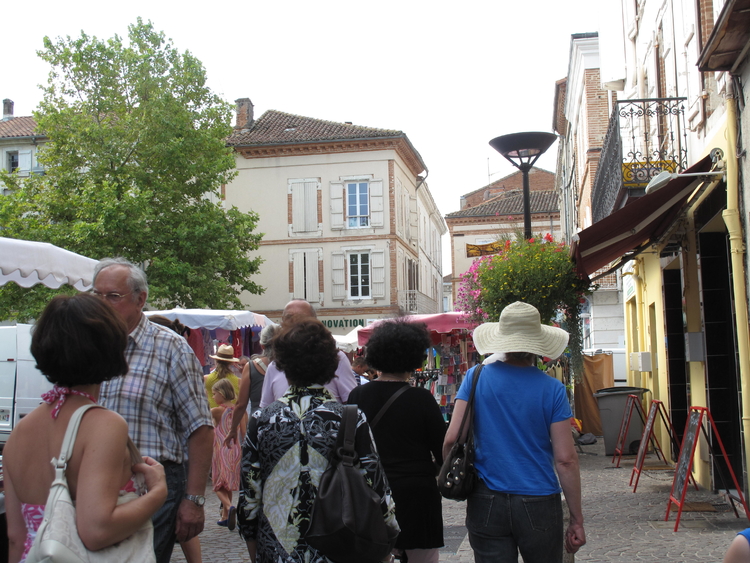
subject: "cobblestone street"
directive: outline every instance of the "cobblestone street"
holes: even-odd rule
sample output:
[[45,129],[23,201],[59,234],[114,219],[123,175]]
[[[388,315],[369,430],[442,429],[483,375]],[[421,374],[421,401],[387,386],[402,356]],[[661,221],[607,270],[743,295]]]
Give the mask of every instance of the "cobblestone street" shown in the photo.
[[[614,468],[610,457],[604,455],[603,438],[596,445],[584,446],[585,453],[580,455],[582,472],[584,516],[588,542],[575,557],[576,562],[621,562],[644,561],[684,563],[702,563],[719,562],[736,533],[750,525],[741,510],[739,520],[721,496],[708,491],[688,489],[686,501],[692,503],[709,503],[717,512],[683,512],[678,532],[673,532],[676,513],[672,513],[668,522],[664,521],[672,479],[671,472],[643,472],[637,492],[633,493],[629,483],[633,462],[632,458],[623,460],[620,468]],[[248,562],[247,549],[238,534],[216,525],[218,518],[218,501],[213,493],[209,493],[207,504],[207,527],[201,535],[204,563]],[[443,501],[445,546],[440,553],[440,563],[473,563],[474,559],[464,527],[465,503]],[[185,562],[179,546],[172,557],[172,562]]]

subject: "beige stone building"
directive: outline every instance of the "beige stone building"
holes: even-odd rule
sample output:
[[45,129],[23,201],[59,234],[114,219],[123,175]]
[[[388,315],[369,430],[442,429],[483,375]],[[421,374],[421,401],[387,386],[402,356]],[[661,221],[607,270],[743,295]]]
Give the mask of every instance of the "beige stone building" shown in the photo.
[[236,152],[237,177],[223,189],[226,205],[259,213],[258,232],[265,233],[259,252],[264,261],[256,281],[266,289],[264,295],[243,295],[243,302],[248,309],[278,319],[284,304],[294,297],[308,300],[316,309],[319,317],[335,334],[344,334],[375,319],[395,316],[400,311],[415,313],[436,313],[442,311],[441,235],[448,231],[424,180],[428,171],[421,157],[403,132],[326,121],[270,110],[255,121],[250,99],[237,100],[237,123],[228,143]]
[[[523,228],[523,210],[522,173],[518,171],[479,189],[461,196],[461,209],[445,216],[450,235],[452,264],[452,301],[455,305],[462,274],[466,272],[478,256],[497,253],[493,246],[501,237],[514,235]],[[532,233],[543,235],[549,233],[558,241],[562,238],[558,197],[554,189],[555,174],[533,166],[529,174]]]
[[14,102],[9,99],[4,99],[2,119],[0,119],[0,168],[12,172],[16,172],[23,177],[36,173],[44,172],[37,159],[38,150],[47,139],[36,132],[36,123],[33,117],[29,116],[14,117]]

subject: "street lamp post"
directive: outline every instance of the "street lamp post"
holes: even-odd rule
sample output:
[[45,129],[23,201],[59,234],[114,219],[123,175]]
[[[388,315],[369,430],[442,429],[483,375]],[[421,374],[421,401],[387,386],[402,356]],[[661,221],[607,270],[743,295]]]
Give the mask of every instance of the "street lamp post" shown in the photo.
[[532,236],[530,202],[529,171],[540,156],[553,144],[557,137],[554,133],[538,132],[523,132],[500,136],[491,140],[489,144],[523,173],[523,201],[524,223],[524,236],[527,241]]

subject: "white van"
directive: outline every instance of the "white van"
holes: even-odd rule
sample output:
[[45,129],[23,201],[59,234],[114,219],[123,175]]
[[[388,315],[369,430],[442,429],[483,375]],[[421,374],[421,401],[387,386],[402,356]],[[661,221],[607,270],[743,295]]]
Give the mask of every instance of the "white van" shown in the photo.
[[31,331],[32,325],[24,324],[20,324],[13,326],[0,326],[0,452],[4,446],[10,433],[17,422],[41,403],[41,395],[52,388],[52,384],[35,368],[35,361],[30,351]]

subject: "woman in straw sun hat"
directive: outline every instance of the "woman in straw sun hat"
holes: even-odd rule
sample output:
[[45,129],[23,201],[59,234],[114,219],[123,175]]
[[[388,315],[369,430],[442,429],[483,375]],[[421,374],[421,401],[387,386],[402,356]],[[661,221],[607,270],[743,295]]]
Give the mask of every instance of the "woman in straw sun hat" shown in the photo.
[[212,372],[204,377],[204,383],[209,403],[209,408],[213,409],[218,406],[213,397],[213,387],[216,382],[222,379],[228,379],[232,384],[235,390],[235,396],[239,396],[240,379],[232,370],[233,365],[239,363],[239,358],[234,357],[234,348],[228,344],[219,345],[217,353],[208,356],[216,361],[216,369]]
[[[480,480],[467,501],[467,527],[476,563],[516,562],[519,550],[525,563],[562,562],[563,544],[568,552],[574,553],[586,542],[583,523],[579,466],[570,428],[571,412],[564,385],[535,367],[537,355],[555,358],[562,354],[568,342],[568,333],[561,329],[541,324],[538,309],[526,303],[517,302],[505,307],[497,323],[484,323],[475,329],[473,339],[480,354],[503,353],[505,359],[485,365],[477,382],[473,421],[476,467]],[[466,408],[476,367],[468,372],[458,393],[454,411],[442,451],[445,457],[457,439],[460,423]],[[562,488],[570,513],[569,525],[564,532],[560,492]]]

